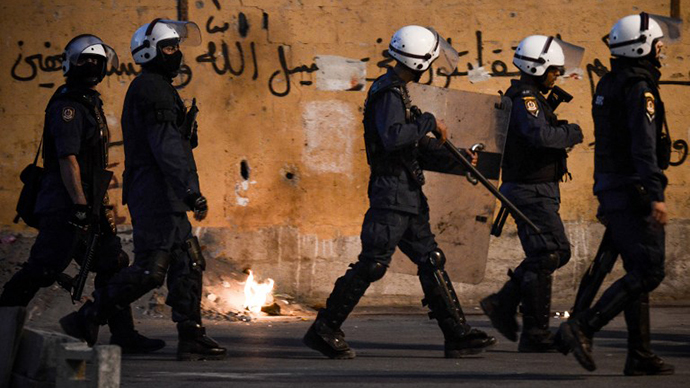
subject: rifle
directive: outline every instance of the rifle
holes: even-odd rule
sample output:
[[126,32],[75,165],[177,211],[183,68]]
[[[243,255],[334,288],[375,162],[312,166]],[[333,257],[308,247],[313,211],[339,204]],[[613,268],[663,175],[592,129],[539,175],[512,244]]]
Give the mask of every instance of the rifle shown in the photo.
[[450,140],[446,139],[444,145],[450,152],[472,175],[475,178],[498,199],[499,199],[503,206],[509,209],[513,216],[520,219],[529,225],[536,233],[540,234],[541,230],[526,216],[509,200],[501,193],[498,190],[492,183],[488,181],[486,177],[479,172],[452,143]]
[[[96,170],[94,173],[92,197],[92,204],[91,221],[86,236],[86,250],[82,258],[78,275],[73,278],[65,274],[61,274],[58,278],[58,283],[69,292],[73,303],[81,299],[86,281],[94,261],[95,252],[98,247],[99,241],[102,234],[101,227],[101,213],[102,207],[107,190],[113,175],[113,172],[105,170]],[[84,237],[78,235],[77,239]]]

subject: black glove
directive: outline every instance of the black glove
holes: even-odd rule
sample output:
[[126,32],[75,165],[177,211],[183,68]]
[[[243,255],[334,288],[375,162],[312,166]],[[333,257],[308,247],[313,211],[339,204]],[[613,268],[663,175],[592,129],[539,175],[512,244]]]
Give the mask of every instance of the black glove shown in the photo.
[[205,219],[208,213],[208,206],[206,198],[202,195],[198,193],[191,193],[186,197],[184,201],[190,208],[194,213],[194,218],[199,221]]
[[85,232],[88,231],[90,225],[91,217],[90,218],[91,210],[88,205],[80,204],[73,205],[72,214],[68,222],[71,225]]
[[579,125],[577,124],[565,124],[565,125],[568,130],[572,135],[573,143],[573,145],[582,143],[584,139],[582,131]]

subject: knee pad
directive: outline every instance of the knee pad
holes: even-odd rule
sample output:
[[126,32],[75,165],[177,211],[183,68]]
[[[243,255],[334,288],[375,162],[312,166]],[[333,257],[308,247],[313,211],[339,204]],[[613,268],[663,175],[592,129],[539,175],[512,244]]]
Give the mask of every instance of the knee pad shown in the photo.
[[129,257],[125,251],[121,250],[120,251],[117,258],[117,262],[116,264],[117,270],[120,270],[125,268],[129,266],[129,261],[130,263]]
[[572,256],[570,248],[567,248],[569,249],[559,251],[558,253],[559,259],[559,263],[557,268],[560,268],[564,266],[568,263]]
[[148,264],[145,270],[145,277],[147,282],[159,287],[164,284],[165,279],[171,259],[170,253],[165,251],[157,251],[148,257]]
[[435,248],[434,250],[429,253],[429,263],[435,268],[440,269],[444,269],[445,264],[446,262],[446,258],[444,252],[439,248]]
[[386,265],[373,261],[360,261],[352,265],[353,270],[354,270],[363,278],[367,281],[371,283],[381,279],[384,275],[387,269]]

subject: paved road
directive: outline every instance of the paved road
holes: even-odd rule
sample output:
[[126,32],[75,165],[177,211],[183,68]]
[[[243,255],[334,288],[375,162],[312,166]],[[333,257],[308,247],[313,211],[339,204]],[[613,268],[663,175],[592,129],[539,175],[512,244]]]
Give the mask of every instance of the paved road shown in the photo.
[[[228,347],[229,357],[223,361],[193,362],[174,361],[176,338],[173,323],[159,319],[148,319],[139,324],[139,330],[148,335],[157,334],[170,344],[160,352],[145,356],[125,356],[122,361],[122,387],[267,387],[347,387],[404,386],[439,387],[450,386],[571,387],[583,388],[604,387],[690,387],[690,308],[658,308],[653,310],[654,349],[677,368],[677,375],[671,376],[630,378],[622,375],[626,349],[624,321],[618,318],[595,338],[595,355],[599,369],[592,374],[581,368],[572,356],[553,354],[528,355],[516,352],[516,345],[502,338],[493,349],[479,356],[455,360],[443,358],[442,338],[437,326],[422,315],[358,315],[349,320],[344,327],[348,340],[359,356],[353,360],[329,360],[301,345],[301,337],[311,322],[294,318],[266,319],[249,323],[207,322],[208,333]],[[469,323],[496,334],[484,316],[472,315]],[[100,339],[108,341],[104,332]],[[554,318],[553,325],[560,323]]]

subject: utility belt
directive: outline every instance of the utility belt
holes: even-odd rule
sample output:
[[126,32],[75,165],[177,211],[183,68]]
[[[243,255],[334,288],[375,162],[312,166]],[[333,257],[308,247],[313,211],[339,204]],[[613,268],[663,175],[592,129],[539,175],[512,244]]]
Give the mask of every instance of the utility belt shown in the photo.
[[412,181],[421,187],[425,184],[425,177],[422,169],[417,159],[410,159],[412,160],[399,162],[383,161],[371,164],[370,167],[372,176],[399,176],[403,171],[407,171]]
[[597,195],[600,203],[600,207],[598,216],[603,223],[603,218],[607,212],[628,211],[642,216],[646,216],[650,214],[652,201],[649,193],[645,187],[640,183],[630,183],[620,187],[602,192]]

